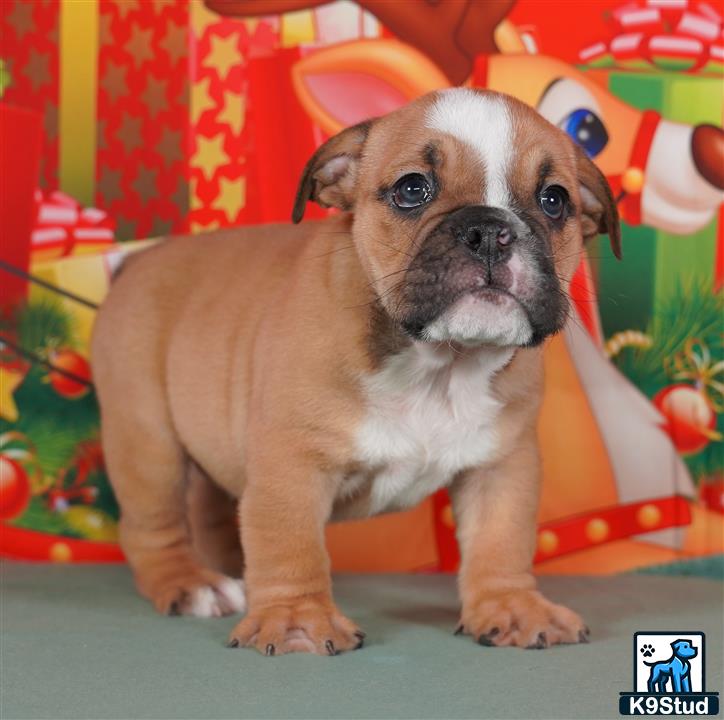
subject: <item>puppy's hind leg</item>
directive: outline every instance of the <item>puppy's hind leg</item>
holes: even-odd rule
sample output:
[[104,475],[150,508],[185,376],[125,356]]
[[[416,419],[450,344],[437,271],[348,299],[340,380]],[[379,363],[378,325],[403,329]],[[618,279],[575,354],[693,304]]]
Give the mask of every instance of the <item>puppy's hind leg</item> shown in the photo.
[[193,553],[187,523],[185,497],[187,463],[182,448],[178,442],[161,396],[136,398],[131,390],[122,403],[117,396],[114,403],[102,403],[102,434],[105,457],[109,475],[121,508],[120,542],[134,573],[137,588],[163,614],[187,614],[206,617],[225,615],[245,609],[245,598],[239,581],[203,567]]
[[235,578],[242,578],[243,559],[238,522],[238,501],[215,483],[195,462],[191,461],[188,466],[188,490],[187,501],[193,546],[197,555],[206,566]]

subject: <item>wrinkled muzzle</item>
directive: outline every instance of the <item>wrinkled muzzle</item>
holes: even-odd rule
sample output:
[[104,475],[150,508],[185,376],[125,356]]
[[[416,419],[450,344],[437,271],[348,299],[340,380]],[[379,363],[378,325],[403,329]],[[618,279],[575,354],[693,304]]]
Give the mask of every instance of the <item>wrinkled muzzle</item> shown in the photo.
[[409,264],[398,302],[399,320],[406,333],[419,340],[434,342],[457,342],[467,345],[529,346],[537,344],[562,328],[569,307],[555,269],[546,230],[532,219],[503,208],[476,205],[463,207],[450,213],[418,244],[419,250]]

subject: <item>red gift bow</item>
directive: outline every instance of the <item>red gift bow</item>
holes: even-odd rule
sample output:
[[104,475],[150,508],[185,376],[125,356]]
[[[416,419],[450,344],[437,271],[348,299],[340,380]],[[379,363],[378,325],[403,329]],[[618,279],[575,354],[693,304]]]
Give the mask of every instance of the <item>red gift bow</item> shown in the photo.
[[47,192],[36,190],[36,201],[38,209],[35,225],[31,235],[31,251],[60,248],[60,256],[70,255],[77,244],[110,244],[114,242],[115,222],[105,211],[95,208],[84,208],[72,197],[59,191]]
[[709,61],[724,63],[724,36],[722,32],[723,17],[710,2],[696,2],[689,0],[638,0],[619,7],[612,11],[611,22],[613,36],[602,40],[581,50],[578,58],[584,63],[592,62],[609,54],[617,61],[636,59],[645,61],[654,67],[658,65],[657,55],[692,61],[686,72],[696,72]]

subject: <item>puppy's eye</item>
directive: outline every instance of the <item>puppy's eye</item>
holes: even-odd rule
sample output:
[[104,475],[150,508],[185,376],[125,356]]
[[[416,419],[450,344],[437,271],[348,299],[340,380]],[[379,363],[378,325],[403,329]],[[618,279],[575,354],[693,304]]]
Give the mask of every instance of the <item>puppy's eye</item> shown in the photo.
[[568,197],[566,190],[560,186],[554,185],[546,188],[539,194],[539,200],[542,210],[549,218],[557,220],[561,218],[565,210]]
[[392,199],[395,205],[400,208],[406,209],[420,206],[430,201],[433,196],[433,191],[428,181],[422,174],[414,173],[405,176],[398,180],[393,189]]

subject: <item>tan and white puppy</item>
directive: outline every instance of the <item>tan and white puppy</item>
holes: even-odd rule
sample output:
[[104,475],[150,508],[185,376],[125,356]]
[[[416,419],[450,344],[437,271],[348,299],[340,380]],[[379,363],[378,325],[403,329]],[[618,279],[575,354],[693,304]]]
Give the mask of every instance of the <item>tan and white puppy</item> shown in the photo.
[[606,231],[618,255],[620,238],[615,204],[604,177],[567,136],[521,102],[497,93],[453,88],[431,94],[387,116],[345,130],[316,151],[304,172],[292,218],[299,223],[308,199],[345,211],[321,222],[239,228],[194,238],[174,238],[128,260],[98,316],[93,345],[93,367],[102,410],[102,434],[108,469],[122,510],[120,539],[140,589],[162,613],[213,616],[249,609],[231,634],[230,646],[252,646],[269,655],[298,650],[328,654],[360,647],[364,634],[334,605],[323,528],[328,521],[408,508],[439,488],[450,488],[461,550],[461,631],[482,644],[534,647],[585,641],[589,632],[577,614],[542,597],[531,572],[539,486],[536,418],[542,390],[541,343],[566,323],[569,282],[588,238]]

